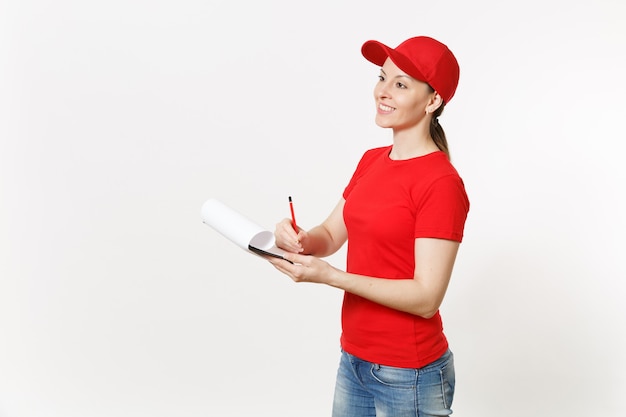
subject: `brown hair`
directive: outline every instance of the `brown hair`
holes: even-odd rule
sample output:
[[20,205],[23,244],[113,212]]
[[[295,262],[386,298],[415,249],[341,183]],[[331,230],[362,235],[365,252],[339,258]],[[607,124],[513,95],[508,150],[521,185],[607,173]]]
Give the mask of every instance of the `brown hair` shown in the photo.
[[446,137],[445,133],[443,129],[438,120],[438,117],[442,114],[444,107],[443,103],[434,113],[433,111],[430,127],[430,134],[437,147],[446,154],[449,160],[450,158],[450,154]]
[[[438,118],[442,113],[445,106],[445,102],[442,102],[441,106],[440,106],[432,113],[432,117],[430,127],[430,134],[437,147],[446,154],[447,157],[450,161],[450,154],[446,137],[445,133],[442,127],[439,123]],[[429,86],[433,93],[435,90]]]

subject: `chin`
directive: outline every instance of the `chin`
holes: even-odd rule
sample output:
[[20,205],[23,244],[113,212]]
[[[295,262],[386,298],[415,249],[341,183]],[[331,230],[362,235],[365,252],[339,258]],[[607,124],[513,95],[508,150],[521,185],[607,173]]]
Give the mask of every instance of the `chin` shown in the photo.
[[388,120],[386,122],[385,118],[381,118],[378,114],[375,118],[375,122],[377,126],[384,128],[388,128],[391,127],[391,122],[390,124]]

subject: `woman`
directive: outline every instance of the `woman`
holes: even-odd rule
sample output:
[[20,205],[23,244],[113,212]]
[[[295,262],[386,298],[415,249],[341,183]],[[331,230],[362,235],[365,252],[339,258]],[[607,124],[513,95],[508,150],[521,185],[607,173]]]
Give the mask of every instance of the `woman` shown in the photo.
[[[441,416],[450,415],[455,383],[453,357],[443,332],[439,309],[445,294],[462,237],[469,204],[462,180],[450,162],[446,137],[437,119],[455,92],[460,74],[456,58],[445,45],[429,37],[420,36],[406,40],[394,49],[376,41],[367,41],[361,49],[366,59],[381,67],[379,80],[374,89],[377,126],[393,130],[393,145],[365,151],[338,204],[323,223],[307,231],[300,229],[296,233],[290,219],[279,222],[275,232],[277,246],[287,251],[286,260],[271,259],[272,264],[295,281],[327,284],[345,291],[342,309],[341,359],[336,382],[333,416]],[[319,259],[336,252],[347,241],[347,271],[342,271]]]

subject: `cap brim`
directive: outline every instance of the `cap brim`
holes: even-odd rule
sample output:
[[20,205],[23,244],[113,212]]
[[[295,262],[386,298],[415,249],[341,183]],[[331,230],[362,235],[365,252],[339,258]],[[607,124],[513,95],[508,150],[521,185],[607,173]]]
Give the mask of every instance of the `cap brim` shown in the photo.
[[364,43],[361,49],[362,55],[369,61],[377,65],[382,66],[389,55],[391,48],[377,41],[370,40]]
[[369,62],[382,67],[387,58],[390,58],[397,67],[410,76],[421,81],[426,82],[426,78],[418,68],[406,57],[395,50],[380,42],[371,40],[364,43],[361,49],[362,54]]

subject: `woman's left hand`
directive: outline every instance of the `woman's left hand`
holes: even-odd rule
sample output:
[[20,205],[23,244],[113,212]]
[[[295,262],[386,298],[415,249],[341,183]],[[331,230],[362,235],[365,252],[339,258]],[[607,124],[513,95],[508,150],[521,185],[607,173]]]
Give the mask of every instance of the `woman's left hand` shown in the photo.
[[320,259],[314,256],[289,253],[285,253],[284,259],[274,258],[269,259],[276,269],[290,277],[295,282],[309,282],[327,284],[331,284],[338,270],[332,266],[327,262]]

